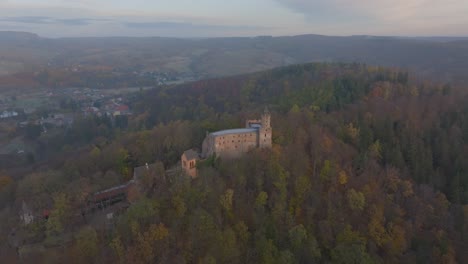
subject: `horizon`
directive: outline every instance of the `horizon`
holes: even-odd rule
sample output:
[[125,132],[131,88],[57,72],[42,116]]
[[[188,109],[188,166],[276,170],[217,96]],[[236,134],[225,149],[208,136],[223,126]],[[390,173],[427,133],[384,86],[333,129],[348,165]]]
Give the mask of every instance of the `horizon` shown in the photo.
[[223,36],[201,37],[186,37],[182,36],[178,37],[161,36],[157,35],[139,36],[118,35],[100,36],[46,36],[39,34],[35,32],[6,30],[0,30],[0,34],[5,33],[14,33],[31,34],[35,35],[40,38],[49,39],[57,39],[80,38],[159,38],[178,39],[193,40],[200,39],[235,38],[271,38],[292,37],[309,36],[332,37],[341,37],[345,38],[356,37],[385,38],[408,39],[438,39],[436,38],[445,39],[467,39],[468,35],[434,35],[422,36],[400,35],[362,35],[358,34],[354,35],[328,35],[324,34],[308,33],[292,35],[263,35],[241,36]]
[[108,37],[112,36],[143,37],[157,36],[162,37],[193,38],[273,36],[286,36],[307,35],[313,32],[318,35],[331,36],[354,36],[358,35],[371,36],[418,37],[445,37],[468,36],[468,4],[460,0],[450,0],[442,2],[435,0],[403,0],[374,2],[370,0],[331,0],[327,1],[319,0],[308,1],[302,0],[259,0],[254,2],[243,0],[225,3],[214,0],[202,0],[194,2],[188,0],[170,1],[159,1],[155,3],[148,3],[143,0],[137,0],[130,2],[122,0],[103,0],[96,2],[88,0],[14,0],[0,0],[0,30],[15,31],[31,32],[48,38],[83,37]]

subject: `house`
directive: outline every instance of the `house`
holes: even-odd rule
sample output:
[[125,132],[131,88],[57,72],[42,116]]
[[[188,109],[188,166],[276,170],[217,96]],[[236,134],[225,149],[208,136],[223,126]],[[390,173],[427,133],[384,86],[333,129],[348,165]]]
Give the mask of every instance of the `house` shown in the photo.
[[[153,164],[146,164],[143,166],[134,168],[133,178],[129,181],[123,184],[116,186],[94,193],[88,200],[87,211],[93,211],[97,209],[103,209],[113,205],[127,202],[131,202],[133,195],[137,192],[145,192],[155,184],[156,180],[164,176],[164,169],[160,163],[155,163]],[[162,168],[163,172],[160,172]]]
[[19,115],[18,112],[14,111],[3,111],[0,115],[0,119],[15,117],[17,117]]
[[191,149],[186,151],[182,154],[181,159],[182,167],[186,173],[188,175],[193,178],[197,177],[196,165],[197,161],[201,159],[200,158],[199,154],[195,151]]
[[50,117],[44,119],[44,118],[40,120],[41,125],[49,125],[58,127],[71,126],[73,123],[73,117],[63,114],[52,114],[54,115],[50,115]]
[[95,115],[100,116],[101,114],[99,108],[90,106],[91,107],[87,107],[83,109],[83,111],[86,116],[91,115]]
[[92,195],[91,199],[88,200],[88,205],[89,209],[93,210],[98,209],[102,209],[120,202],[126,201],[130,190],[134,184],[133,180],[124,184],[107,189],[97,192]]
[[122,115],[126,115],[130,114],[129,106],[121,104],[123,105],[118,105],[114,108],[114,112],[113,115],[116,116]]
[[34,220],[34,216],[32,211],[27,205],[25,201],[23,201],[22,204],[22,208],[20,214],[20,218],[23,224],[26,225],[27,225],[33,222]]

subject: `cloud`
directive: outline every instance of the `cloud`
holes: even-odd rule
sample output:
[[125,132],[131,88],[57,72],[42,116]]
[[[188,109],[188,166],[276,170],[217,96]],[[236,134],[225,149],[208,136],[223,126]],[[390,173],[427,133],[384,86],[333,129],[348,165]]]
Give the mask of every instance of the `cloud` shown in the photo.
[[166,12],[149,8],[144,10],[118,9],[118,2],[106,8],[101,8],[102,2],[96,4],[94,9],[81,4],[91,0],[73,0],[73,5],[64,0],[56,0],[41,4],[26,4],[16,3],[4,4],[0,1],[0,29],[12,29],[21,27],[23,31],[33,32],[46,37],[112,36],[157,36],[180,37],[208,37],[231,36],[254,36],[258,34],[267,34],[270,28],[256,26],[246,21],[240,21],[213,14],[203,14],[195,12],[188,14],[175,12]]
[[189,26],[192,24],[186,23],[164,22],[124,22],[123,24],[128,27],[133,28],[154,28],[152,29],[161,28],[179,28]]
[[16,16],[14,17],[8,17],[0,18],[0,22],[8,22],[26,24],[58,24],[70,26],[81,26],[88,25],[95,21],[102,21],[102,19],[77,18],[65,18],[67,19],[42,16]]
[[338,34],[401,35],[413,36],[430,35],[468,35],[468,1],[464,0],[271,0],[294,12],[303,15],[307,24],[317,26],[330,34]]
[[58,23],[61,23],[65,25],[74,26],[81,26],[88,25],[92,22],[96,20],[92,19],[80,18],[74,18],[72,19],[58,19],[54,20]]
[[199,24],[195,24],[183,22],[171,22],[162,21],[158,22],[124,22],[123,24],[129,28],[148,29],[153,29],[176,30],[225,30],[263,30],[269,28],[263,27],[253,26],[231,25],[215,25]]
[[[206,1],[201,0],[198,5],[206,5],[211,8],[199,8],[192,11],[190,7],[174,4],[172,9],[164,5],[142,3],[146,1],[138,0],[132,4],[118,0],[51,0],[47,1],[31,0],[6,1],[0,0],[0,29],[20,28],[46,36],[58,37],[63,36],[110,36],[114,35],[139,36],[171,36],[184,37],[278,35],[287,35],[312,33],[332,35],[350,35],[354,34],[385,35],[468,35],[468,1],[464,0],[261,0],[262,4],[254,4],[246,0],[239,1],[239,9],[229,10],[230,14],[221,13]],[[258,12],[245,12],[245,10],[258,10]],[[137,6],[136,2],[143,4]]]
[[52,22],[49,19],[49,17],[33,16],[23,16],[21,17],[8,17],[0,18],[0,21],[5,22],[25,23],[28,24],[48,24]]
[[192,37],[196,38],[201,37],[239,36],[254,36],[258,35],[258,32],[267,32],[275,29],[273,28],[256,26],[232,25],[208,24],[184,22],[162,21],[127,21],[120,24],[124,27],[120,32],[126,32],[126,34],[137,35],[139,34],[144,35],[163,36],[170,37]]
[[[244,21],[232,21],[216,16],[197,16],[196,13],[188,15],[169,13],[134,12],[130,10],[117,11],[111,8],[104,10],[99,9],[73,8],[64,5],[60,6],[54,5],[46,6],[22,5],[18,4],[4,5],[0,3],[0,29],[21,27],[23,31],[33,32],[42,36],[51,37],[96,36],[158,36],[181,37],[207,37],[230,36],[253,36],[259,34],[267,34],[270,28],[250,25]],[[81,2],[86,0],[75,0]]]
[[[416,21],[431,19],[444,20],[448,23],[455,21],[466,21],[466,13],[468,10],[468,3],[464,0],[370,0],[274,0],[282,5],[296,12],[301,13],[310,19],[314,19],[314,17],[326,15],[336,17],[344,16],[354,18],[365,18],[372,19],[383,22]],[[434,21],[425,21],[429,23]]]

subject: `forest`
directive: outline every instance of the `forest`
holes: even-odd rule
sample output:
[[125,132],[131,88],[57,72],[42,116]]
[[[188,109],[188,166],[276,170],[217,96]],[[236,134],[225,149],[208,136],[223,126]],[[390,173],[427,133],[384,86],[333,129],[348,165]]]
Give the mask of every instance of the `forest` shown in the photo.
[[[7,262],[76,263],[463,263],[468,257],[468,96],[466,88],[417,80],[407,71],[356,64],[333,64],[295,65],[246,75],[199,81],[172,87],[163,87],[135,94],[130,106],[135,114],[124,122],[111,122],[105,118],[91,117],[80,119],[58,136],[41,135],[35,138],[39,150],[26,169],[11,168],[1,172],[0,185],[0,236],[11,237],[12,230],[24,238],[19,247],[12,247],[8,239],[0,239],[0,253]],[[255,150],[236,160],[210,159],[198,168],[198,177],[194,179],[166,172],[176,167],[183,150],[200,147],[206,132],[242,126],[245,119],[259,115],[266,106],[272,111],[273,148]],[[149,163],[158,165],[158,175],[147,182],[147,191],[128,196],[129,206],[116,216],[110,227],[77,220],[76,214],[94,192],[127,182],[132,176],[134,168]],[[39,219],[26,226],[20,224],[19,212],[24,201],[36,212],[47,211],[47,219]]]

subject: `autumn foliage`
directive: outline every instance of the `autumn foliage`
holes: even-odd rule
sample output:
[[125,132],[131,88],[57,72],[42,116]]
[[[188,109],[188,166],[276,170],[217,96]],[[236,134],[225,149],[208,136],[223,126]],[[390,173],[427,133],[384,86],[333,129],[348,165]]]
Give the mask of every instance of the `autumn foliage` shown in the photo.
[[[68,250],[60,256],[64,259],[80,251],[81,262],[118,263],[464,263],[468,243],[468,159],[468,110],[464,91],[455,88],[418,83],[404,72],[352,64],[311,64],[288,67],[251,75],[197,82],[168,89],[157,89],[136,97],[133,106],[136,114],[129,122],[127,130],[114,134],[111,125],[105,141],[101,131],[94,129],[73,154],[73,159],[60,157],[43,172],[27,175],[17,183],[16,203],[29,198],[36,207],[52,207],[52,222],[44,226],[51,236],[59,232],[75,234]],[[182,152],[187,149],[200,146],[206,132],[240,126],[246,117],[262,110],[266,104],[271,109],[274,147],[270,150],[254,150],[238,160],[215,159],[199,169],[198,178],[193,179],[169,173],[151,182],[152,187],[144,195],[133,195],[128,209],[116,217],[110,230],[81,224],[78,228],[63,225],[64,221],[72,218],[70,212],[79,207],[87,193],[127,181],[133,167],[158,160],[167,169],[175,168]],[[50,190],[55,191],[53,196],[45,194]],[[81,129],[96,128],[96,124]]]

